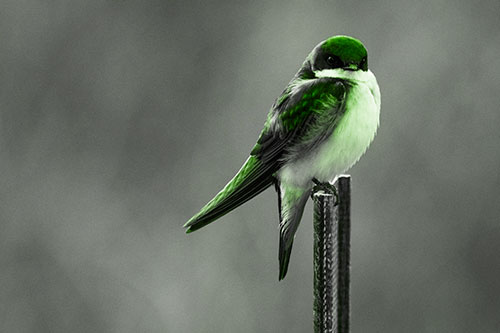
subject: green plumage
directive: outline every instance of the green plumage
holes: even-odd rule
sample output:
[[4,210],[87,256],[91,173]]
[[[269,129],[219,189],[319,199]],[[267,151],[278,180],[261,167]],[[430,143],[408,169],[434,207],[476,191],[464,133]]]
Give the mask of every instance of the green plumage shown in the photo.
[[357,40],[347,36],[338,36],[335,38],[331,38],[327,40],[323,43],[321,47],[323,51],[337,56],[345,63],[354,62],[361,63],[363,58],[367,58],[367,53],[366,49],[361,42]]
[[200,212],[191,218],[184,226],[188,228],[186,232],[189,233],[198,229],[212,222],[255,196],[272,184],[271,169],[271,165],[265,165],[258,160],[256,156],[250,156],[236,175],[213,199],[202,208]]
[[343,94],[343,87],[338,86],[337,81],[331,80],[324,80],[324,82],[318,82],[313,85],[309,89],[305,91],[298,102],[279,115],[283,125],[288,131],[292,131],[296,129],[298,125],[303,123],[305,119],[309,117],[313,113],[325,112],[325,106],[330,109],[332,105],[325,105],[329,100],[330,102],[332,97],[338,100]]

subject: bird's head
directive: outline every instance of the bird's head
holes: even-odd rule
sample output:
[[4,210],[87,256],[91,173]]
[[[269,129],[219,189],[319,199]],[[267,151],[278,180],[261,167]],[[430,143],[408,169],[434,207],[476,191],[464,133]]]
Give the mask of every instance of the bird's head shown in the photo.
[[346,36],[334,36],[322,42],[313,50],[312,59],[311,58],[313,71],[328,69],[334,69],[341,68],[345,70],[361,70],[366,71],[368,70],[367,57],[367,51],[363,44],[358,40],[354,38]]
[[320,43],[312,50],[302,68],[298,73],[301,78],[309,78],[314,72],[333,69],[341,69],[351,71],[355,71],[359,70],[366,71],[368,70],[368,66],[367,51],[363,44],[357,39],[347,36],[334,36]]

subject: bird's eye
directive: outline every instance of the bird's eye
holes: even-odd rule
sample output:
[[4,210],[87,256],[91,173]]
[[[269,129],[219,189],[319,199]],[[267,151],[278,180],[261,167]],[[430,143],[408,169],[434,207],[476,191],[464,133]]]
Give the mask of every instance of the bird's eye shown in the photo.
[[332,68],[337,68],[342,67],[342,62],[339,57],[335,56],[329,55],[326,59],[327,64]]
[[361,60],[360,64],[360,68],[365,69],[367,62],[367,58],[365,57]]

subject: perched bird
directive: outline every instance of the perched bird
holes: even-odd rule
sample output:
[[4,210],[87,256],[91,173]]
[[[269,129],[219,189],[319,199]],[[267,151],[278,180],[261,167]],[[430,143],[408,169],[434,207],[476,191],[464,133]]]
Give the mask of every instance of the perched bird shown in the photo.
[[286,276],[295,233],[300,222],[307,199],[311,193],[315,183],[325,183],[333,181],[335,177],[350,168],[364,153],[374,138],[379,124],[380,102],[380,91],[375,77],[368,67],[367,52],[363,44],[357,39],[346,36],[334,36],[318,44],[307,57],[299,70],[272,106],[262,131],[248,158],[239,171],[218,194],[184,225],[189,233],[209,224],[255,196],[273,184],[278,193],[280,221],[279,268],[279,281]]

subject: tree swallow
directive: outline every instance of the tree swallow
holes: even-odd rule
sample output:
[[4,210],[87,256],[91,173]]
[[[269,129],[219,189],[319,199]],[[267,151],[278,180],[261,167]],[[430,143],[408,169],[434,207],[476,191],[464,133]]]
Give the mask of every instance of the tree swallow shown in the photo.
[[189,233],[209,224],[252,198],[273,184],[278,194],[280,222],[279,267],[279,280],[283,279],[287,273],[294,237],[302,216],[305,204],[316,182],[326,183],[333,181],[335,177],[349,169],[364,153],[374,138],[379,124],[380,102],[380,91],[374,74],[368,69],[367,52],[363,44],[357,39],[346,36],[334,36],[318,44],[307,57],[299,70],[272,106],[262,131],[248,158],[239,171],[220,192],[184,225]]

